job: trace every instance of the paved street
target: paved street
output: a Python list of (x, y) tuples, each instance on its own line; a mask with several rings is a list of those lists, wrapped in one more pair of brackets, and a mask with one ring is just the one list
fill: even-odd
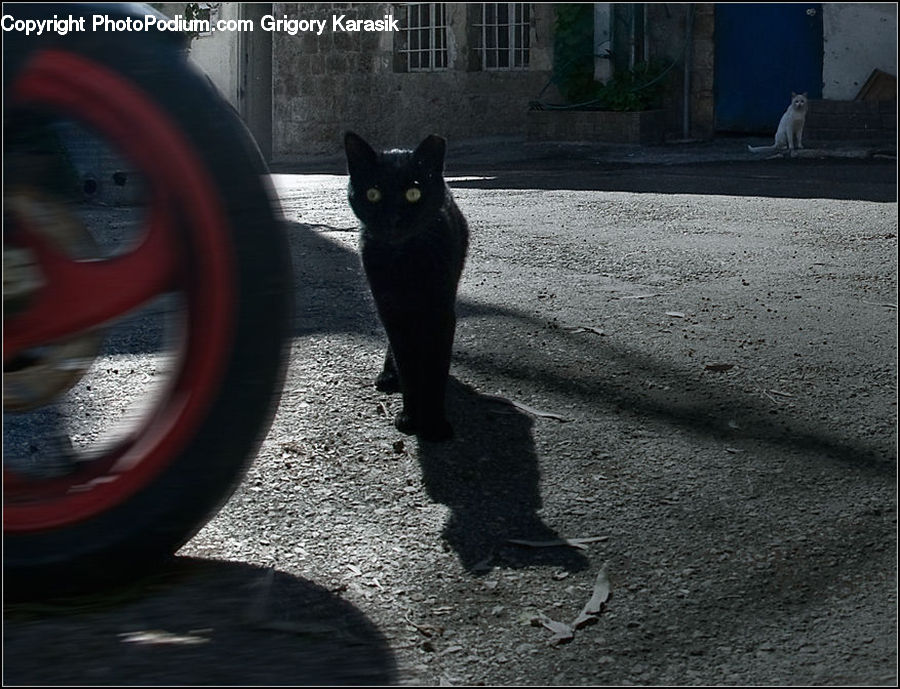
[[(835, 148), (798, 159), (755, 160), (736, 142), (657, 149), (451, 145), (446, 175), (473, 232), (461, 288), (449, 407), (458, 435), (450, 444), (426, 444), (399, 434), (390, 423), (400, 401), (373, 388), (384, 344), (356, 253), (356, 223), (347, 205), (339, 158), (277, 164), (273, 180), (286, 216), (296, 274), (296, 308), (289, 375), (276, 419), (247, 478), (229, 503), (181, 552), (178, 570), (139, 592), (75, 615), (19, 616), (5, 628), (8, 682), (502, 685), (667, 684), (896, 684), (897, 193), (895, 160), (868, 149)], [(552, 622), (571, 623), (606, 579), (613, 593), (597, 617), (555, 642)], [(134, 641), (154, 629), (159, 643)]]
[[(513, 139), (499, 138), (495, 140), (449, 143), (448, 176), (476, 175), (485, 177), (477, 182), (481, 188), (521, 188), (702, 194), (799, 198), (825, 198), (880, 201), (896, 201), (896, 145), (879, 142), (826, 143), (806, 149), (793, 159), (780, 155), (760, 155), (747, 152), (746, 144), (759, 144), (760, 140), (752, 138), (727, 138), (704, 142), (643, 147), (629, 145), (526, 143)], [(275, 172), (343, 174), (346, 166), (342, 156), (306, 158), (277, 162), (272, 166)]]
[(841, 162), (806, 159), (798, 160), (768, 160), (762, 169), (759, 161), (726, 161), (663, 165), (642, 165), (585, 161), (576, 168), (495, 170), (496, 176), (470, 185), (488, 189), (523, 188), (617, 191), (644, 193), (732, 195), (813, 199), (820, 198), (874, 201), (896, 201), (896, 179), (889, 171), (896, 165), (888, 160), (874, 165), (871, 161), (854, 160)]

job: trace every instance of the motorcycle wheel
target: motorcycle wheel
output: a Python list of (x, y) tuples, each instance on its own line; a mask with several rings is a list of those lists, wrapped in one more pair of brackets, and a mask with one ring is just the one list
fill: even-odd
[[(34, 597), (96, 589), (155, 568), (200, 529), (236, 488), (272, 419), (283, 379), (292, 290), (289, 250), (259, 151), (240, 119), (175, 43), (110, 32), (21, 42), (6, 51), (5, 98), (4, 277), (4, 314), (4, 571), (7, 597)], [(67, 177), (34, 173), (35, 165), (15, 162), (47, 158), (47, 140), (58, 140), (62, 125), (87, 131), (135, 170), (145, 197), (133, 235), (103, 247), (104, 227), (92, 227), (81, 204), (71, 204), (71, 185), (47, 181)], [(105, 434), (110, 414), (83, 404), (99, 391), (127, 390), (134, 375), (121, 383), (122, 365), (153, 381), (152, 393), (137, 392), (133, 407), (116, 412), (125, 427)], [(144, 344), (128, 350), (128, 343), (143, 339), (165, 344), (164, 355), (140, 373), (147, 360)], [(164, 325), (164, 335), (144, 337), (148, 312)], [(137, 334), (120, 336), (119, 329), (136, 322)]]

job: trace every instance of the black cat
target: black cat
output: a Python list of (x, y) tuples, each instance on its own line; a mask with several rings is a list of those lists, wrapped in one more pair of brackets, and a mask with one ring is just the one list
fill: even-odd
[(360, 250), (369, 285), (389, 342), (383, 370), (375, 382), (378, 390), (403, 393), (403, 410), (395, 416), (395, 426), (405, 434), (417, 434), (425, 440), (446, 440), (454, 433), (445, 417), (444, 401), (456, 321), (455, 311), (456, 293), (468, 245), (468, 226), (443, 179), (446, 140), (436, 135), (429, 136), (414, 150), (374, 151), (360, 136), (347, 131), (344, 139), (350, 177), (348, 197), (351, 208), (361, 221)]

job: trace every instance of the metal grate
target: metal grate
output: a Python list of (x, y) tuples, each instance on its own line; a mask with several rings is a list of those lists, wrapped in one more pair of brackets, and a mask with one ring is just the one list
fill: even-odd
[(401, 67), (410, 72), (423, 71), (434, 71), (447, 69), (448, 64), (446, 9), (444, 3), (408, 3), (400, 7), (399, 53), (406, 58)]
[(482, 70), (521, 70), (528, 69), (530, 41), (530, 3), (481, 3), (479, 20), (474, 23), (476, 29), (480, 30), (480, 42), (478, 49), (481, 59)]

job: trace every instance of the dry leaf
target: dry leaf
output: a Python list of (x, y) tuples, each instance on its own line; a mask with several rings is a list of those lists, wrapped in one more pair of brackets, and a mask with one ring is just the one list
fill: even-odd
[(484, 395), (486, 398), (512, 406), (534, 417), (541, 418), (548, 418), (556, 420), (562, 423), (568, 422), (570, 420), (558, 414), (539, 410), (519, 402), (508, 399), (501, 396), (493, 395)]
[(556, 539), (544, 541), (537, 541), (521, 539), (507, 539), (507, 542), (520, 545), (532, 547), (551, 547), (567, 545), (569, 544), (563, 539)]
[(666, 311), (665, 314), (672, 317), (683, 318), (686, 316), (683, 312), (675, 311)]
[(604, 566), (600, 571), (596, 577), (591, 597), (578, 616), (572, 623), (571, 627), (577, 629), (596, 620), (611, 595), (611, 589), (609, 580)]
[(541, 548), (546, 547), (569, 546), (584, 550), (587, 550), (587, 544), (604, 541), (608, 540), (609, 536), (594, 536), (596, 537), (578, 538), (563, 538), (540, 541), (521, 539), (507, 539), (507, 542), (524, 546)]
[(431, 638), (435, 636), (442, 636), (444, 631), (443, 627), (437, 625), (421, 624), (414, 622), (410, 617), (408, 611), (404, 616), (404, 620), (413, 628), (427, 638)]
[(585, 549), (587, 544), (606, 541), (610, 538), (607, 536), (596, 536), (592, 537), (565, 539), (568, 545), (580, 548)]
[(543, 626), (553, 632), (554, 636), (550, 639), (550, 643), (554, 645), (570, 642), (574, 637), (574, 630), (570, 625), (550, 619), (549, 617), (543, 615), (540, 621)]
[(651, 293), (649, 294), (627, 295), (616, 297), (619, 299), (642, 299), (663, 296), (668, 293)]
[(571, 328), (567, 328), (570, 332), (577, 333), (586, 332), (590, 332), (600, 336), (604, 336), (607, 334), (602, 329), (596, 326), (578, 326)]

